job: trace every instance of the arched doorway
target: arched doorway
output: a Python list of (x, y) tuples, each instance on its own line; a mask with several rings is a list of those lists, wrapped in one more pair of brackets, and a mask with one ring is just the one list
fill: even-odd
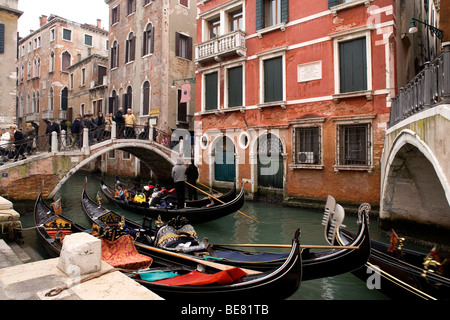
[(235, 146), (232, 140), (228, 137), (221, 137), (216, 143), (214, 149), (215, 158), (214, 167), (214, 176), (216, 181), (234, 182), (236, 175), (236, 167), (235, 150)]
[(258, 186), (263, 187), (282, 189), (283, 187), (284, 166), (283, 153), (283, 147), (280, 139), (275, 134), (269, 133), (263, 135), (258, 138), (257, 149), (257, 172)]

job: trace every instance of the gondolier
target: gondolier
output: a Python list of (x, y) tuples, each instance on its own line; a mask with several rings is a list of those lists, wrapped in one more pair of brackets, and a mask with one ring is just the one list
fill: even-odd
[(172, 172), (172, 179), (173, 177), (176, 192), (177, 200), (177, 208), (180, 209), (184, 208), (185, 196), (185, 178), (186, 168), (182, 162), (182, 158), (178, 158), (177, 160), (177, 164), (173, 167)]

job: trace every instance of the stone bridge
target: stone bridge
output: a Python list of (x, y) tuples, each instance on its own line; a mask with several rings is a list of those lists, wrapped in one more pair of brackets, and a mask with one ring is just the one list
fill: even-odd
[(449, 159), (450, 147), (449, 137), (450, 126), (450, 47), (447, 46), (443, 54), (430, 64), (408, 84), (392, 102), (390, 120), (386, 134), (383, 155), (381, 161), (380, 219), (407, 221), (412, 221), (427, 225), (450, 228), (450, 163)]
[(118, 149), (126, 151), (137, 157), (151, 168), (161, 180), (171, 179), (171, 170), (179, 155), (177, 146), (173, 150), (151, 140), (133, 139), (117, 139), (113, 136), (109, 139), (90, 146), (86, 138), (81, 149), (57, 151), (59, 149), (65, 149), (53, 144), (51, 152), (42, 152), (17, 162), (9, 162), (0, 167), (1, 178), (0, 183), (0, 195), (11, 200), (36, 200), (42, 185), (42, 193), (45, 198), (52, 198), (62, 185), (76, 172), (98, 157), (114, 149)]

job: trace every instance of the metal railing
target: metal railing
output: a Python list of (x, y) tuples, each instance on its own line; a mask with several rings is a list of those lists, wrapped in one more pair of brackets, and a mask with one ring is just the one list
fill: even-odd
[(144, 125), (136, 125), (130, 128), (119, 126), (114, 123), (110, 126), (97, 126), (87, 129), (83, 129), (82, 133), (73, 133), (62, 130), (58, 135), (55, 131), (50, 135), (46, 135), (27, 137), (20, 141), (0, 141), (0, 165), (9, 162), (21, 160), (31, 155), (53, 152), (74, 151), (80, 150), (83, 148), (90, 147), (105, 140), (114, 139), (130, 139), (149, 140), (154, 141), (168, 147), (164, 141), (170, 141), (168, 136), (164, 133)]
[(388, 124), (388, 129), (403, 120), (417, 113), (437, 105), (444, 103), (450, 103), (450, 45), (446, 45), (442, 54), (432, 61), (425, 64), (425, 68), (418, 74), (404, 87), (399, 89), (399, 93), (396, 97), (392, 98), (390, 117)]

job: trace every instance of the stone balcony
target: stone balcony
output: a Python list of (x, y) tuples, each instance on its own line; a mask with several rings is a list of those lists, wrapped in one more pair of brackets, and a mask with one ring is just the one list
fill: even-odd
[(245, 36), (245, 32), (241, 30), (238, 30), (203, 42), (196, 45), (195, 50), (195, 61), (198, 65), (209, 61), (214, 60), (218, 62), (222, 61), (224, 57), (236, 54), (240, 56), (246, 56)]

